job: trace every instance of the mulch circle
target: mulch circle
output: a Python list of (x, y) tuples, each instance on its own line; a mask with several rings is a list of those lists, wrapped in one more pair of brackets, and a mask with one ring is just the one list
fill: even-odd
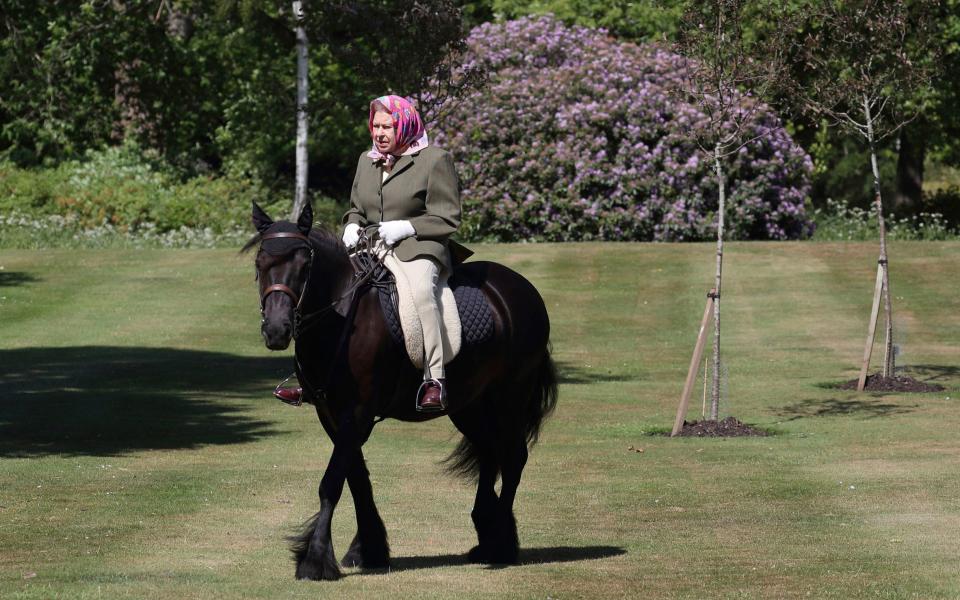
[[(911, 392), (916, 393), (937, 392), (942, 391), (946, 388), (937, 384), (926, 383), (907, 376), (896, 376), (888, 378), (884, 378), (879, 374), (867, 375), (865, 383), (864, 391), (895, 392)], [(857, 390), (858, 379), (854, 379), (839, 385), (836, 388), (847, 390)]]
[(769, 432), (749, 426), (732, 417), (728, 417), (720, 421), (712, 420), (696, 421), (691, 423), (685, 421), (681, 430), (677, 435), (685, 437), (730, 437), (753, 436), (768, 436)]

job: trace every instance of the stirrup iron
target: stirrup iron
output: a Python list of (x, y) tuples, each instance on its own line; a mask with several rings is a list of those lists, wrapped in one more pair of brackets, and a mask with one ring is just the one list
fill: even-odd
[(299, 396), (296, 401), (292, 401), (288, 400), (278, 393), (284, 389), (285, 384), (296, 376), (296, 372), (293, 372), (276, 386), (274, 392), (274, 396), (286, 404), (299, 407), (303, 404), (302, 398), (303, 392)]

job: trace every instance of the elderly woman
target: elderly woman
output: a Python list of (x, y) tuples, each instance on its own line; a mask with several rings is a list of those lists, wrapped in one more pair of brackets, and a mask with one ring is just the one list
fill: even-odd
[[(451, 154), (430, 144), (422, 120), (413, 105), (402, 97), (390, 95), (377, 98), (370, 104), (368, 126), (372, 139), (373, 148), (360, 156), (351, 192), (351, 206), (343, 218), (345, 225), (341, 239), (349, 249), (357, 245), (361, 227), (377, 224), (379, 236), (388, 251), (393, 251), (403, 270), (396, 277), (403, 277), (412, 293), (423, 331), (424, 353), (424, 383), (418, 392), (418, 409), (422, 411), (440, 411), (446, 404), (443, 343), (437, 284), (442, 272), (452, 269), (448, 237), (459, 228), (461, 210), (457, 177)], [(275, 395), (286, 403), (299, 404), (301, 388), (282, 388), (278, 386)]]
[(374, 147), (360, 156), (351, 194), (351, 207), (344, 216), (343, 242), (350, 248), (356, 245), (361, 227), (379, 223), (378, 231), (382, 242), (392, 249), (402, 268), (395, 276), (405, 278), (414, 296), (414, 303), (423, 328), (425, 380), (417, 408), (424, 411), (442, 410), (446, 403), (443, 342), (437, 283), (442, 271), (452, 269), (448, 238), (459, 227), (461, 209), (457, 178), (452, 157), (449, 153), (430, 144), (421, 118), (413, 105), (401, 96), (389, 95), (377, 98), (370, 104), (368, 126)]

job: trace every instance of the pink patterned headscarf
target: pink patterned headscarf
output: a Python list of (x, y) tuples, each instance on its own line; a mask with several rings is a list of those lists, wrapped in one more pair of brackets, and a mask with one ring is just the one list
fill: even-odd
[[(418, 152), (429, 145), (429, 140), (422, 119), (414, 106), (405, 98), (395, 95), (388, 95), (377, 98), (371, 102), (368, 121), (368, 128), (372, 136), (374, 115), (379, 110), (385, 110), (391, 114), (396, 132), (397, 150), (404, 149), (400, 156), (411, 154)], [(384, 161), (390, 166), (397, 160), (398, 156), (390, 154), (385, 155), (378, 151), (375, 145), (367, 155), (376, 162)]]

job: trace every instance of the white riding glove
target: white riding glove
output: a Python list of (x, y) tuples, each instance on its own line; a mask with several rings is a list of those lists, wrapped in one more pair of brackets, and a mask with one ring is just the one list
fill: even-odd
[(355, 223), (350, 223), (345, 227), (342, 239), (343, 242), (348, 249), (353, 248), (358, 243), (360, 226)]
[(398, 220), (392, 221), (380, 222), (379, 231), (380, 236), (388, 246), (392, 247), (404, 239), (412, 236), (417, 233), (409, 220)]

